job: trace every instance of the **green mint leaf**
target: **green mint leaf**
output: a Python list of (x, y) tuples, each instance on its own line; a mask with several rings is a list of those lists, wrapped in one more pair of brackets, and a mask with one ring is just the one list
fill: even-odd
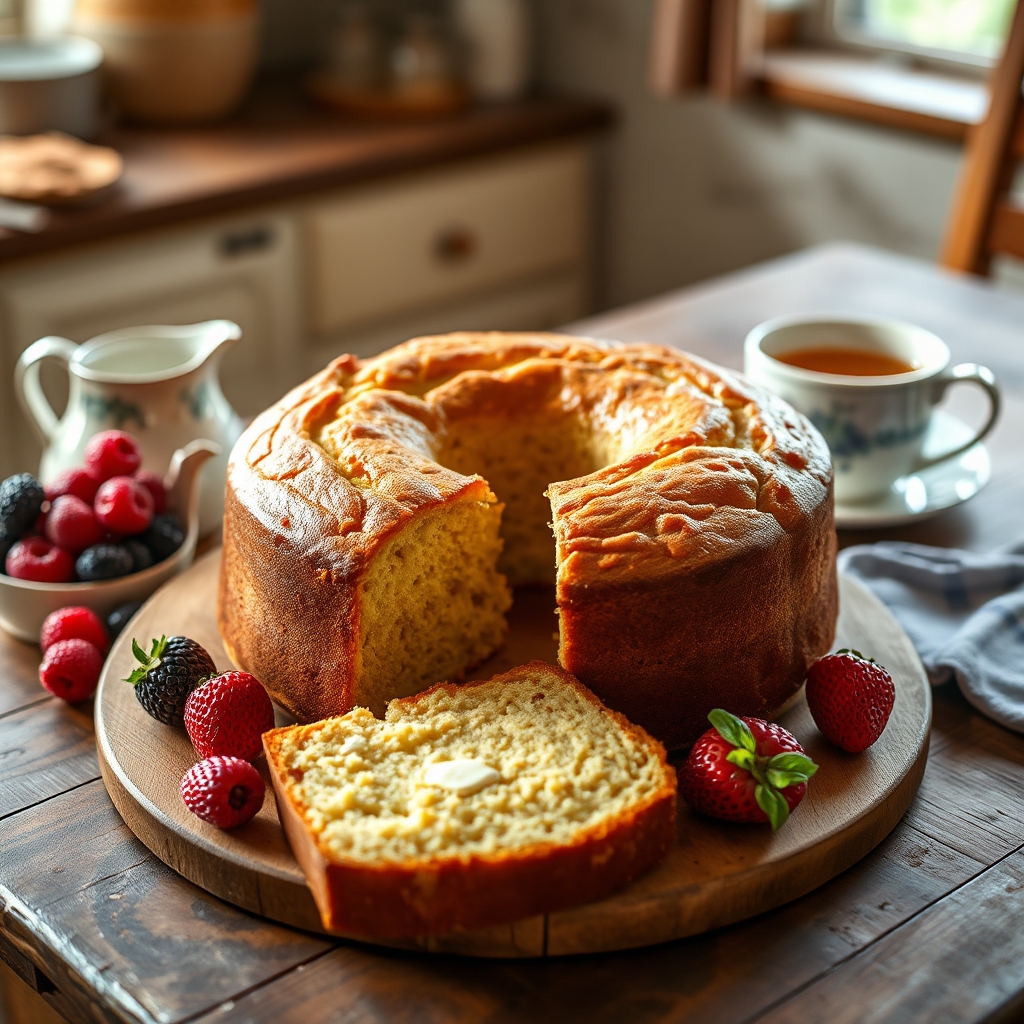
[(793, 785), (806, 782), (809, 777), (804, 773), (796, 771), (782, 771), (775, 769), (769, 768), (766, 773), (767, 780), (775, 788), (781, 790)]
[(726, 760), (748, 771), (752, 771), (755, 765), (755, 755), (745, 749), (740, 747), (733, 750), (726, 756)]
[(764, 812), (768, 818), (774, 833), (784, 825), (789, 816), (789, 808), (787, 802), (778, 791), (771, 787), (759, 784), (755, 790), (755, 798), (758, 805)]
[(756, 754), (756, 743), (752, 734), (746, 723), (736, 716), (722, 709), (714, 709), (709, 713), (708, 718), (711, 723), (723, 738), (735, 747), (741, 748)]
[(802, 773), (808, 778), (812, 777), (819, 767), (808, 757), (804, 754), (795, 752), (786, 752), (774, 756), (768, 761), (767, 768), (771, 770)]

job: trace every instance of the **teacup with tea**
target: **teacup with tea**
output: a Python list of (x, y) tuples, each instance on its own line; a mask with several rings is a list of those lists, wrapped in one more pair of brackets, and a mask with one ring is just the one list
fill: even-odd
[[(827, 440), (833, 457), (837, 503), (860, 503), (880, 499), (900, 478), (961, 454), (987, 435), (997, 421), (1001, 397), (992, 372), (972, 362), (951, 366), (950, 350), (935, 334), (912, 324), (884, 319), (787, 317), (768, 321), (751, 331), (745, 342), (744, 365), (747, 377), (780, 395), (809, 418)], [(951, 383), (971, 382), (985, 389), (990, 401), (990, 413), (984, 425), (964, 444), (935, 456), (924, 456), (923, 445), (933, 413)]]

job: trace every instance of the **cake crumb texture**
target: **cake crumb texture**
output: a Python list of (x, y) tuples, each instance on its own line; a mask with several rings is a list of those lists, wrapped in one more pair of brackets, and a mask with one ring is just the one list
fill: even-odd
[[(664, 857), (674, 840), (675, 776), (659, 743), (608, 709), (567, 673), (537, 661), (483, 683), (441, 684), (418, 696), (391, 701), (383, 721), (363, 708), (315, 724), (278, 729), (264, 736), (278, 800), (292, 811), (283, 815), (292, 844), (309, 874), (310, 846), (323, 866), (311, 881), (327, 925), (335, 930), (416, 934), (515, 918), (606, 895)], [(475, 773), (478, 781), (463, 791), (429, 781), (444, 762)], [(486, 880), (491, 878), (501, 891), (488, 894)], [(519, 872), (519, 887), (504, 887)], [(567, 883), (565, 873), (584, 876)], [(364, 913), (358, 908), (375, 893)]]

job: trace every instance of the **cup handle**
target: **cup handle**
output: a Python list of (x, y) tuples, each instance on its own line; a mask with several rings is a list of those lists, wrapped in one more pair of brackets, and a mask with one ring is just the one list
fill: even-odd
[(67, 367), (78, 346), (69, 340), (61, 337), (49, 336), (38, 340), (28, 347), (18, 359), (15, 370), (15, 388), (18, 399), (30, 423), (44, 447), (51, 443), (59, 427), (59, 420), (45, 396), (40, 381), (41, 361), (50, 358), (57, 359)]
[(950, 385), (960, 382), (969, 382), (977, 384), (985, 390), (990, 402), (989, 416), (984, 424), (971, 439), (956, 448), (927, 459), (920, 459), (917, 469), (923, 469), (959, 455), (974, 446), (991, 432), (998, 418), (1001, 407), (1001, 393), (991, 370), (979, 364), (965, 363), (959, 364), (944, 372), (937, 382), (934, 398), (937, 403)]

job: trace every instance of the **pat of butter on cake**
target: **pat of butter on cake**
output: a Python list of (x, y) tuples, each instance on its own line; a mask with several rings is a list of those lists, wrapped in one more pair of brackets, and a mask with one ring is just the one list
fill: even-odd
[(369, 937), (400, 938), (498, 924), (605, 897), (665, 858), (675, 839), (676, 778), (660, 743), (601, 702), (569, 674), (545, 663), (534, 662), (484, 682), (440, 685), (415, 696), (391, 701), (382, 721), (362, 707), (315, 724), (274, 729), (263, 736), (281, 819), (328, 931)]

